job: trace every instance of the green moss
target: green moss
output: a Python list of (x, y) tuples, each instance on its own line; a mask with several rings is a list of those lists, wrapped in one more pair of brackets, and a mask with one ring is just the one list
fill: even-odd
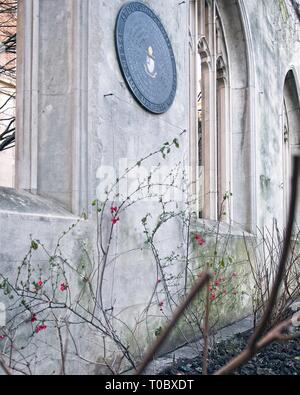
[(282, 17), (285, 23), (287, 22), (289, 18), (289, 14), (286, 3), (284, 0), (279, 0), (279, 4)]
[(260, 185), (262, 196), (266, 202), (269, 199), (271, 191), (271, 179), (265, 176), (266, 175), (261, 175), (260, 178)]

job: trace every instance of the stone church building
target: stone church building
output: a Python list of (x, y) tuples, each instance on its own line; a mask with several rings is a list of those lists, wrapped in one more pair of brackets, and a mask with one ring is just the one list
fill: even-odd
[[(217, 272), (215, 259), (233, 275), (241, 278), (236, 304), (229, 312), (221, 311), (220, 326), (247, 315), (252, 310), (245, 238), (254, 246), (262, 229), (284, 229), (290, 196), (291, 158), (300, 145), (300, 17), (299, 2), (287, 0), (140, 0), (154, 14), (145, 12), (162, 30), (153, 30), (153, 44), (144, 42), (148, 24), (138, 19), (131, 29), (118, 30), (117, 20), (122, 25), (123, 20), (119, 13), (128, 2), (121, 0), (20, 0), (18, 10), (16, 136), (14, 188), (0, 187), (0, 286), (8, 291), (0, 295), (0, 301), (6, 309), (6, 325), (0, 334), (3, 338), (0, 347), (5, 347), (5, 339), (14, 339), (16, 348), (25, 347), (26, 358), (15, 354), (15, 366), (22, 370), (28, 369), (23, 360), (29, 361), (33, 372), (59, 371), (61, 357), (58, 332), (67, 344), (66, 368), (69, 373), (113, 372), (132, 367), (172, 313), (194, 277), (207, 265)], [(142, 66), (146, 73), (138, 82), (146, 89), (161, 73), (171, 79), (171, 97), (166, 108), (157, 106), (149, 109), (146, 102), (132, 86), (137, 74), (123, 67), (122, 47), (117, 47), (120, 34), (132, 34), (127, 56), (131, 56), (133, 67), (145, 56)], [(169, 348), (197, 336), (183, 326), (169, 341)], [(156, 85), (155, 97), (167, 91), (168, 85), (163, 82)], [(159, 65), (165, 44), (172, 56)], [(18, 321), (14, 308), (18, 305), (21, 310), (22, 321)], [(216, 233), (223, 246), (216, 248)], [(229, 246), (224, 254), (221, 250), (227, 242)], [(156, 38), (163, 31), (161, 42)], [(128, 7), (128, 14), (136, 9)]]

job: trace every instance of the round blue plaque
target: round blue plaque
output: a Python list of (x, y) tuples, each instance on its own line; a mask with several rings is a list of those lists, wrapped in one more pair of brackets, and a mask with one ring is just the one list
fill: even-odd
[(120, 10), (117, 20), (115, 33), (116, 37), (116, 46), (120, 67), (129, 88), (137, 101), (145, 108), (152, 113), (159, 114), (166, 112), (172, 104), (176, 95), (177, 81), (176, 63), (172, 47), (167, 34), (160, 20), (149, 7), (142, 3), (138, 2), (128, 2)]

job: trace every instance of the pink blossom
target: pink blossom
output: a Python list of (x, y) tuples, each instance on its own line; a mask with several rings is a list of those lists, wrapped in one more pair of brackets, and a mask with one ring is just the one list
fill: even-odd
[(47, 326), (45, 325), (38, 325), (35, 330), (36, 333), (38, 333), (42, 331), (47, 329)]
[(33, 314), (31, 318), (31, 322), (33, 323), (37, 321), (37, 317), (36, 314)]
[(43, 287), (44, 284), (43, 281), (39, 280), (41, 281), (36, 282), (38, 283), (34, 282), (33, 283), (34, 286), (37, 292), (39, 290)]
[(63, 282), (60, 286), (60, 291), (63, 292), (67, 290), (68, 289), (68, 285), (67, 285), (64, 283)]
[(203, 238), (200, 234), (196, 234), (195, 237), (195, 239), (197, 243), (199, 246), (203, 246), (205, 244), (205, 240)]
[(112, 221), (113, 226), (114, 225), (118, 223), (120, 219), (118, 218), (113, 218)]
[(213, 301), (217, 298), (216, 297), (215, 293), (212, 293), (211, 296), (210, 301)]

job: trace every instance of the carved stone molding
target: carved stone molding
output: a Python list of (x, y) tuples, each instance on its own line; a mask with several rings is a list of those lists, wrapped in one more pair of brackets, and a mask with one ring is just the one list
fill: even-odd
[(227, 74), (227, 65), (226, 65), (222, 56), (219, 56), (217, 60), (216, 66), (217, 72), (217, 77), (218, 79), (222, 79), (227, 80), (228, 75)]
[(212, 64), (211, 63), (211, 54), (208, 43), (205, 37), (203, 37), (199, 40), (198, 45), (198, 52), (201, 58), (202, 63)]

